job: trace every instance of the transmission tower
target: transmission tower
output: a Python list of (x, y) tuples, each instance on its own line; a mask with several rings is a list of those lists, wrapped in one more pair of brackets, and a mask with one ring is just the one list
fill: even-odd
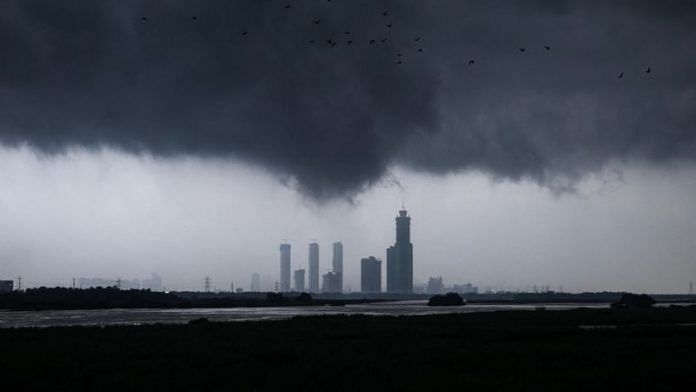
[(689, 288), (689, 295), (693, 295), (694, 294), (693, 289), (693, 281), (690, 281)]
[(122, 282), (120, 277), (118, 277), (116, 282), (116, 286), (119, 291), (121, 288)]
[(22, 277), (20, 276), (18, 276), (18, 291), (21, 291), (22, 289), (21, 285), (21, 281)]
[(211, 281), (209, 276), (206, 276), (204, 280), (204, 291), (206, 292), (210, 292), (210, 289)]

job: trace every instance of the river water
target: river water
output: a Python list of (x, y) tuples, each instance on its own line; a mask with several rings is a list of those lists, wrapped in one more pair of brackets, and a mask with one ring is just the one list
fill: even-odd
[(206, 318), (211, 321), (250, 321), (287, 319), (297, 316), (344, 315), (374, 315), (393, 316), (481, 312), (511, 310), (534, 310), (542, 305), (547, 310), (566, 310), (580, 307), (591, 308), (606, 308), (609, 304), (503, 304), (470, 304), (459, 307), (429, 307), (426, 300), (388, 302), (348, 305), (339, 307), (329, 306), (221, 308), (168, 309), (123, 309), (32, 311), (0, 311), (0, 328), (23, 327), (75, 326), (102, 325), (136, 325), (160, 323), (174, 324), (187, 322), (193, 319)]

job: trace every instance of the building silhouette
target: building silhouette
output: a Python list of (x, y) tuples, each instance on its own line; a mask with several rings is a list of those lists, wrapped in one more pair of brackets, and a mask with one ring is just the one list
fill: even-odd
[(304, 292), (305, 290), (305, 269), (300, 268), (300, 269), (294, 271), (294, 281), (295, 285), (294, 287), (295, 291), (300, 292)]
[(333, 273), (337, 275), (333, 278), (337, 281), (335, 286), (332, 287), (335, 289), (330, 292), (343, 292), (343, 246), (341, 242), (334, 242), (332, 248), (332, 263)]
[(407, 210), (401, 209), (396, 219), (396, 240), (395, 244), (387, 249), (387, 291), (395, 293), (412, 293), (413, 289), (413, 247), (410, 241), (410, 223), (411, 219), (407, 214)]
[(361, 259), (361, 292), (381, 292), (381, 267), (382, 261), (372, 256)]
[(259, 273), (253, 273), (251, 276), (250, 292), (260, 292), (261, 290), (261, 278)]
[(0, 293), (12, 292), (14, 288), (14, 281), (12, 280), (0, 280)]
[(291, 280), (291, 245), (286, 243), (280, 245), (279, 249), (280, 251), (280, 286), (279, 288), (280, 292), (289, 292), (291, 287), (290, 278)]
[(430, 277), (426, 287), (426, 293), (429, 294), (443, 294), (444, 292), (444, 286), (442, 277)]
[(319, 245), (315, 242), (309, 243), (308, 275), (308, 288), (309, 292), (315, 293), (320, 291), (319, 280)]
[(340, 287), (340, 274), (333, 272), (328, 272), (322, 276), (322, 292), (331, 293), (337, 293), (341, 292)]

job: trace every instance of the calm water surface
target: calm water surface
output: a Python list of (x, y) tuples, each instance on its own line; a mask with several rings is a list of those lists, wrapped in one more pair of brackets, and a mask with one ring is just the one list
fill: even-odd
[(380, 315), (391, 316), (481, 312), (507, 310), (533, 310), (539, 306), (543, 306), (548, 310), (566, 310), (580, 307), (591, 308), (606, 308), (609, 304), (534, 304), (526, 305), (470, 304), (460, 307), (428, 307), (426, 299), (425, 300), (406, 301), (348, 305), (342, 307), (324, 306), (288, 307), (215, 308), (175, 309), (120, 309), (86, 310), (34, 311), (0, 311), (0, 328), (17, 327), (38, 327), (88, 325), (134, 325), (160, 323), (185, 323), (193, 319), (204, 317), (212, 321), (249, 321), (286, 319), (298, 316), (310, 316), (342, 314), (347, 315)]

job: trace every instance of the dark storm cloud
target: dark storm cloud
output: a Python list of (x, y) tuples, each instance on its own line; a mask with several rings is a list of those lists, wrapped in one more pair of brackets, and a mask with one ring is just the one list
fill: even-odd
[(302, 190), (318, 199), (349, 194), (379, 180), (388, 166), (396, 162), (434, 173), (476, 168), (504, 178), (530, 178), (552, 185), (556, 177), (576, 177), (612, 159), (668, 160), (694, 157), (696, 108), (695, 8), (692, 2), (515, 2), (306, 0), (302, 1), (251, 0), (194, 2), (80, 1), (63, 2), (7, 1), (0, 4), (0, 141), (11, 144), (26, 143), (50, 152), (74, 145), (95, 147), (103, 145), (166, 156), (188, 155), (241, 157), (296, 180)]

